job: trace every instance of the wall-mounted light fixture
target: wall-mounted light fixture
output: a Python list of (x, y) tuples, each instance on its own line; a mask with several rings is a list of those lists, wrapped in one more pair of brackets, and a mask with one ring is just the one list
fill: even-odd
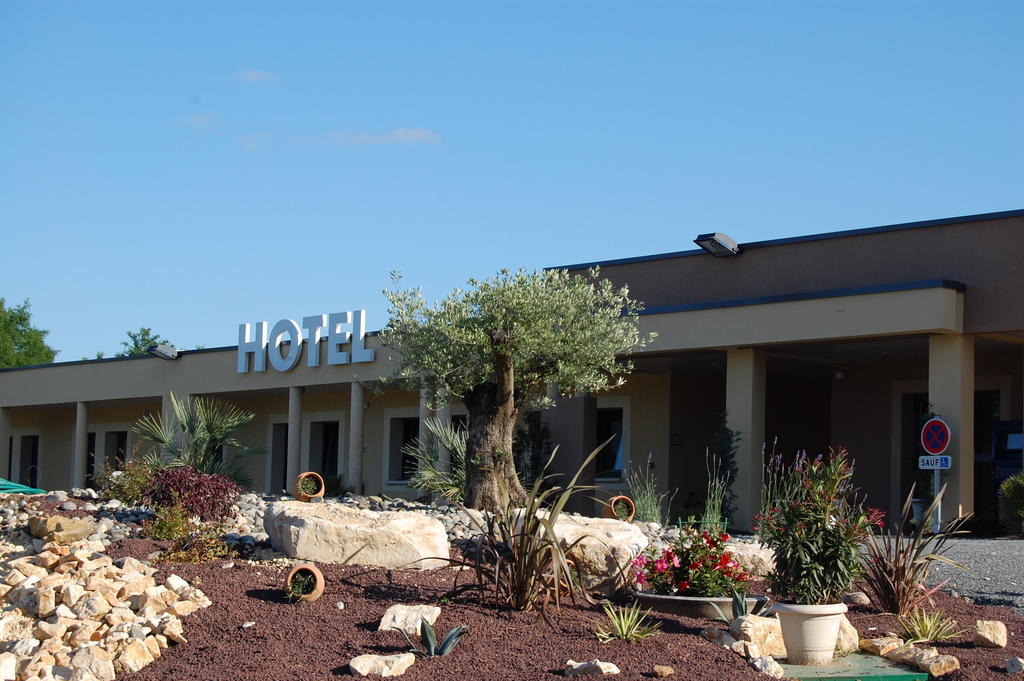
[(178, 351), (175, 347), (161, 344), (157, 344), (149, 347), (146, 351), (150, 354), (161, 359), (168, 360), (173, 360), (178, 358)]
[(693, 242), (709, 253), (717, 257), (726, 257), (739, 254), (741, 250), (737, 242), (727, 235), (723, 233), (711, 233), (698, 235)]

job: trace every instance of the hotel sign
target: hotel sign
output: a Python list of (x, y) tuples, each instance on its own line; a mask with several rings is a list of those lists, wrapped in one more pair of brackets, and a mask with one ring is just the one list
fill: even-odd
[(308, 367), (319, 367), (321, 360), (320, 343), (327, 343), (327, 365), (342, 365), (352, 363), (372, 362), (375, 358), (374, 350), (365, 348), (365, 309), (303, 317), (301, 325), (293, 319), (282, 319), (275, 323), (268, 333), (268, 321), (239, 324), (237, 359), (237, 373), (246, 373), (251, 370), (259, 372), (266, 371), (267, 360), (275, 370), (283, 372), (294, 369), (300, 361), (303, 346), (307, 347), (306, 362)]

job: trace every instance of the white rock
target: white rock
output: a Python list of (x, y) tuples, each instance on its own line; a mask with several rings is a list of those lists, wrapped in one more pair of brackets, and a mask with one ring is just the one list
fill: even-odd
[(441, 522), (422, 513), (412, 512), (375, 512), (352, 508), (338, 504), (310, 504), (294, 501), (282, 501), (269, 504), (264, 519), (264, 527), (274, 548), (289, 557), (318, 562), (339, 563), (347, 560), (356, 564), (393, 568), (405, 567), (423, 569), (445, 567), (450, 554), (446, 532)]
[(383, 677), (400, 676), (415, 662), (415, 657), (411, 652), (386, 656), (376, 655), (362, 655), (352, 659), (349, 664), (350, 669), (354, 675), (365, 676), (372, 674), (378, 674)]
[(384, 614), (378, 627), (378, 631), (391, 630), (403, 631), (412, 636), (419, 636), (421, 618), (425, 619), (430, 625), (434, 625), (442, 609), (436, 606), (395, 604), (388, 608)]
[(14, 681), (16, 677), (16, 672), (18, 660), (18, 656), (11, 652), (5, 652), (0, 655), (0, 681)]
[(768, 575), (773, 571), (775, 566), (774, 551), (759, 543), (745, 543), (727, 542), (725, 548), (748, 575), (756, 577), (763, 577)]
[(565, 676), (586, 675), (620, 674), (620, 670), (615, 664), (607, 662), (603, 662), (596, 658), (586, 662), (577, 662), (571, 659), (566, 662), (564, 672)]
[(20, 658), (27, 658), (32, 656), (38, 649), (41, 642), (34, 638), (25, 638), (19, 640), (12, 645), (8, 650)]
[(983, 647), (1001, 648), (1006, 646), (1008, 641), (1006, 624), (1001, 621), (995, 620), (977, 620), (973, 640), (974, 646)]
[(1024, 671), (1024, 658), (1016, 657), (1007, 660), (1005, 667), (1008, 674), (1018, 674)]
[(757, 671), (766, 674), (775, 678), (783, 678), (784, 671), (780, 664), (771, 656), (763, 656), (749, 660), (749, 665)]
[(164, 584), (166, 587), (180, 596), (184, 596), (191, 590), (191, 586), (181, 577), (175, 574), (170, 574), (165, 580)]

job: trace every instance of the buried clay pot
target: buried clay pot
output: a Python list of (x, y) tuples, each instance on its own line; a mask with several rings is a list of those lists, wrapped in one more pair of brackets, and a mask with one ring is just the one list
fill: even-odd
[(309, 471), (300, 474), (295, 480), (293, 492), (295, 499), (304, 502), (309, 502), (311, 499), (324, 496), (325, 490), (325, 482), (321, 475), (315, 472)]
[(285, 594), (291, 602), (301, 601), (311, 602), (320, 598), (324, 591), (325, 581), (321, 571), (311, 563), (301, 563), (293, 567), (289, 572), (285, 580)]
[[(651, 609), (657, 612), (680, 615), (693, 618), (720, 619), (724, 615), (728, 616), (732, 611), (732, 597), (698, 596), (668, 595), (657, 594), (652, 591), (641, 591), (636, 593), (636, 597), (643, 607)], [(748, 611), (752, 613), (759, 611), (768, 600), (764, 595), (748, 594), (746, 598)]]
[[(636, 507), (635, 503), (630, 497), (623, 495), (618, 495), (611, 498), (606, 502), (603, 511), (603, 516), (607, 518), (616, 518), (625, 522), (631, 522), (636, 514)], [(617, 509), (623, 508), (628, 509), (624, 517), (621, 509), (617, 514)]]
[(842, 603), (819, 605), (802, 605), (783, 603), (776, 603), (772, 608), (779, 618), (789, 665), (826, 665), (831, 663), (838, 638), (841, 617), (847, 610), (847, 606)]

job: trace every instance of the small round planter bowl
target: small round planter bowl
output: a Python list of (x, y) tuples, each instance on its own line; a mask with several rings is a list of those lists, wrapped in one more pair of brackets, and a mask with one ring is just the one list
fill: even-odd
[(311, 602), (315, 601), (321, 597), (325, 588), (325, 581), (322, 573), (316, 566), (311, 563), (302, 563), (294, 566), (288, 573), (285, 580), (285, 591), (286, 595), (291, 595), (291, 584), (294, 577), (300, 573), (307, 573), (312, 575), (315, 580), (314, 588), (310, 593), (294, 597), (292, 600), (297, 601)]
[[(603, 511), (603, 516), (607, 518), (615, 518), (627, 522), (631, 522), (636, 514), (636, 507), (635, 503), (630, 497), (623, 495), (619, 495), (611, 498), (606, 502)], [(616, 506), (624, 503), (629, 509), (628, 517), (624, 518), (620, 518), (615, 512)]]
[[(293, 492), (294, 496), (298, 501), (307, 502), (314, 498), (323, 497), (325, 492), (325, 482), (322, 476), (315, 472), (309, 471), (300, 474), (295, 480)], [(318, 485), (318, 492), (311, 494), (304, 493), (301, 489), (302, 482), (307, 479), (312, 479), (316, 481)]]
[[(723, 613), (727, 616), (732, 612), (732, 597), (662, 595), (647, 591), (640, 591), (636, 595), (642, 606), (660, 612), (679, 615), (699, 619), (719, 619)], [(767, 598), (762, 595), (751, 594), (747, 596), (747, 605), (752, 612), (758, 604), (763, 604), (767, 602)], [(716, 610), (716, 605), (721, 611)]]
[(841, 616), (847, 611), (847, 606), (842, 603), (819, 605), (803, 605), (776, 603), (772, 608), (779, 618), (789, 664), (808, 666), (818, 666), (830, 664), (833, 658), (838, 636)]

